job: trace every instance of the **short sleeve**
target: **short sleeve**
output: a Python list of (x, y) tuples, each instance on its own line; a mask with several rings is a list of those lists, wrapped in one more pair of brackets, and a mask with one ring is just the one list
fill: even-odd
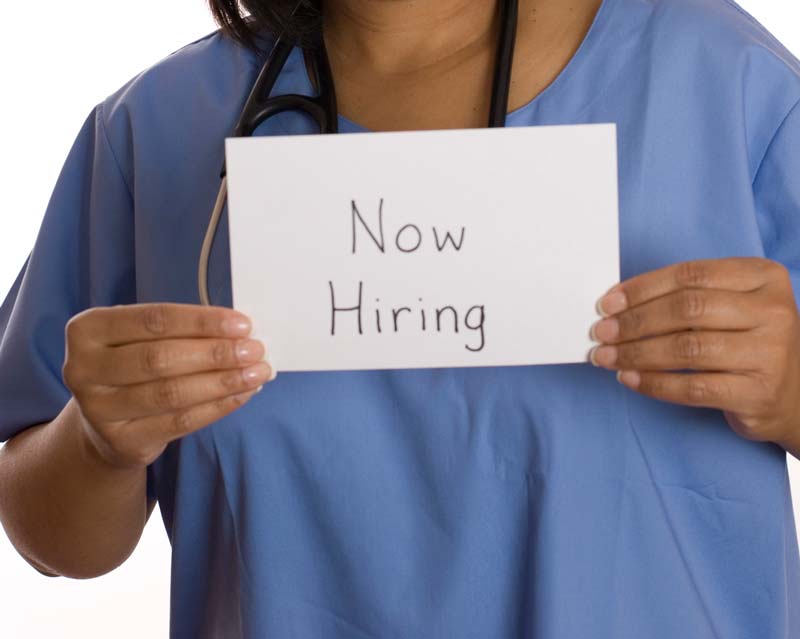
[(107, 137), (103, 119), (103, 108), (100, 104), (91, 113), (81, 129), (58, 178), (33, 247), (10, 291), (0, 306), (0, 441), (6, 441), (27, 427), (51, 420), (61, 411), (71, 396), (63, 381), (62, 374), (65, 352), (65, 325), (72, 316), (90, 307), (134, 303), (136, 299), (133, 209), (132, 197), (116, 155)]
[(800, 102), (798, 102), (783, 119), (767, 149), (754, 180), (753, 186), (766, 257), (782, 263), (790, 272), (796, 301), (800, 308)]

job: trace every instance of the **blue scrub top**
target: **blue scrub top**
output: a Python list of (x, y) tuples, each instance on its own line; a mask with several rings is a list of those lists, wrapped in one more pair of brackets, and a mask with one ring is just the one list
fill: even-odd
[[(304, 373), (284, 373), (238, 412), (170, 446), (148, 470), (148, 491), (157, 497), (172, 547), (171, 638), (238, 638), (669, 639), (788, 639), (800, 636), (800, 567), (784, 451), (772, 444), (747, 441), (733, 433), (718, 410), (679, 406), (644, 397), (619, 385), (611, 371), (576, 365)], [(729, 0), (604, 0), (584, 42), (559, 77), (534, 100), (510, 114), (508, 126), (616, 121), (618, 128), (622, 278), (688, 259), (752, 255), (777, 259), (791, 270), (796, 293), (800, 281), (800, 64), (761, 26)], [(216, 33), (190, 44), (134, 78), (91, 112), (64, 166), (32, 252), (0, 311), (0, 437), (5, 440), (29, 425), (53, 419), (70, 397), (61, 379), (66, 320), (87, 307), (161, 301), (197, 303), (196, 269), (199, 251), (219, 184), (223, 148), (260, 65), (256, 56)], [(211, 256), (210, 289), (215, 303), (231, 305), (228, 234), (225, 218)], [(301, 55), (295, 50), (278, 82), (278, 91), (312, 93)], [(288, 112), (257, 131), (261, 135), (314, 132), (305, 117)], [(342, 118), (343, 133), (364, 130)]]

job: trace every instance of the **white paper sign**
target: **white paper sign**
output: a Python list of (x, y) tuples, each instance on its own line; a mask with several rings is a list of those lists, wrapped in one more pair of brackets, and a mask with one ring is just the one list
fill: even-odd
[(270, 360), (279, 371), (370, 369), (538, 364), (586, 361), (597, 298), (619, 279), (616, 129), (614, 124), (433, 131), (259, 137), (226, 140), (229, 187), (229, 227), (234, 307), (254, 319), (254, 333), (266, 343)]

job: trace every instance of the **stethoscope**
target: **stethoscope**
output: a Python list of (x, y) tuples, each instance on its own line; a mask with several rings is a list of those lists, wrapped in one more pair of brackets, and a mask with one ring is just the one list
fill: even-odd
[[(271, 97), (272, 90), (294, 46), (283, 33), (275, 42), (258, 76), (235, 127), (231, 137), (248, 137), (270, 117), (289, 110), (299, 110), (314, 119), (322, 134), (338, 133), (338, 111), (332, 75), (323, 38), (319, 37), (315, 45), (304, 50), (304, 54), (309, 61), (312, 82), (319, 88), (317, 96), (290, 94)], [(513, 60), (518, 11), (518, 0), (500, 0), (500, 27), (494, 72), (488, 127), (492, 128), (505, 126)], [(226, 170), (223, 166), (219, 191), (202, 246), (198, 271), (198, 279), (200, 299), (203, 305), (211, 305), (208, 290), (208, 267), (211, 248), (227, 197), (227, 183)]]

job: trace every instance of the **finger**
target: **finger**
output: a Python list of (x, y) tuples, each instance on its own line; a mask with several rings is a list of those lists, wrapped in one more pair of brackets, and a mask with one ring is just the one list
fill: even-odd
[(165, 303), (125, 305), (89, 309), (79, 322), (74, 322), (76, 330), (80, 331), (86, 339), (112, 346), (145, 341), (178, 338), (244, 337), (250, 334), (251, 324), (247, 316), (237, 311), (223, 307), (209, 307), (200, 305)]
[(94, 395), (91, 402), (83, 402), (90, 406), (91, 414), (86, 415), (92, 420), (102, 416), (102, 421), (119, 421), (137, 419), (172, 412), (250, 390), (271, 380), (274, 376), (271, 366), (265, 362), (259, 362), (246, 368), (227, 371), (217, 371), (179, 377), (171, 377), (147, 383), (116, 387), (101, 390)]
[(607, 343), (617, 343), (684, 330), (691, 328), (727, 330), (745, 330), (760, 326), (759, 312), (763, 307), (763, 296), (749, 292), (736, 292), (713, 289), (683, 289), (646, 302), (611, 317), (601, 319), (592, 326), (591, 333), (594, 339)]
[(637, 340), (614, 345), (601, 345), (590, 352), (591, 360), (595, 365), (614, 370), (696, 370), (742, 372), (761, 370), (764, 358), (764, 345), (746, 331), (686, 331), (662, 336)]
[(142, 443), (157, 441), (167, 443), (181, 438), (208, 426), (232, 413), (249, 401), (260, 391), (259, 387), (245, 392), (220, 398), (184, 409), (135, 421), (125, 426), (135, 430), (135, 435)]
[(644, 395), (668, 402), (689, 406), (715, 408), (735, 412), (746, 412), (752, 404), (753, 383), (747, 376), (730, 373), (676, 373), (643, 371), (620, 371), (617, 376), (621, 383)]
[(250, 339), (237, 340), (229, 339), (176, 339), (140, 342), (102, 349), (93, 371), (92, 382), (108, 386), (121, 386), (215, 370), (229, 370), (258, 362), (265, 356), (266, 350), (261, 341)]
[(755, 257), (698, 260), (683, 262), (638, 275), (618, 284), (610, 289), (598, 302), (598, 311), (605, 316), (617, 313), (675, 291), (687, 288), (718, 289), (743, 292), (755, 290), (765, 285), (778, 271), (777, 264), (767, 259)]

